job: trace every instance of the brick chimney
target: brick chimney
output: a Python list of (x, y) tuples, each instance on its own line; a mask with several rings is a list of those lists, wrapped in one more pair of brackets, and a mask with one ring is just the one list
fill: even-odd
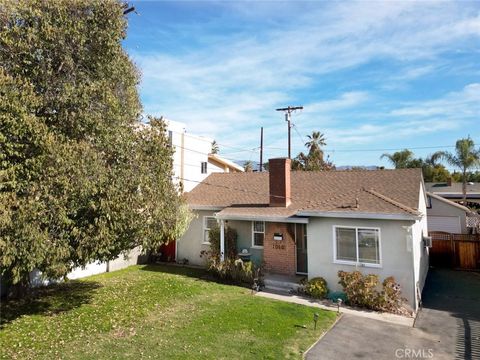
[(447, 186), (452, 186), (452, 177), (449, 177), (447, 180)]
[(290, 179), (291, 159), (287, 158), (277, 158), (273, 159), (269, 159), (269, 184), (270, 202), (270, 206), (275, 207), (288, 207), (291, 203), (291, 183)]

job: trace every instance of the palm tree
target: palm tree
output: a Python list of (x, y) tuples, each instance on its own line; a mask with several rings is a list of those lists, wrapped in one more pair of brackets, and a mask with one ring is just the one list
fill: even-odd
[(212, 144), (211, 145), (211, 154), (217, 154), (219, 151), (219, 146), (217, 142), (215, 141), (217, 140), (213, 140)]
[(431, 154), (425, 158), (424, 162), (429, 165), (433, 167), (436, 167), (440, 165), (439, 160), (441, 160), (442, 156), (442, 152), (440, 151), (434, 152), (436, 153)]
[(466, 197), (467, 171), (472, 168), (480, 165), (480, 150), (475, 148), (475, 144), (473, 140), (469, 137), (456, 140), (455, 153), (445, 152), (441, 152), (441, 158), (445, 160), (449, 165), (454, 166), (462, 170), (462, 183), (463, 201), (466, 201)]
[(323, 150), (322, 152), (321, 147), (326, 145), (324, 134), (318, 131), (313, 131), (311, 135), (307, 135), (307, 138), (310, 140), (305, 143), (305, 145), (309, 150), (309, 155), (312, 155), (316, 153), (319, 154), (323, 155)]
[(243, 166), (244, 166), (244, 171), (247, 172), (252, 172), (253, 170), (253, 165), (252, 161), (246, 161)]
[(407, 149), (404, 149), (404, 150), (396, 152), (392, 154), (385, 153), (381, 155), (380, 159), (387, 158), (389, 161), (396, 169), (407, 168), (411, 167), (412, 164), (414, 160), (413, 156), (413, 152)]

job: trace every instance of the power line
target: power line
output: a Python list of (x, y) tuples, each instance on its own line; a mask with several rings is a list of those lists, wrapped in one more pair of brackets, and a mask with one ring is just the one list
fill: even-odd
[(292, 124), (292, 125), (296, 131), (296, 132), (300, 138), (303, 144), (307, 143), (306, 142), (302, 135), (300, 133), (296, 125), (297, 124)]
[[(436, 149), (451, 148), (455, 148), (455, 145), (446, 145), (440, 146), (429, 146), (413, 147), (405, 146), (407, 147), (393, 148), (383, 148), (361, 149), (333, 149), (325, 148), (321, 151), (334, 153), (335, 152), (365, 152), (388, 151), (399, 151), (407, 149), (411, 150), (428, 149)], [(267, 149), (276, 150), (283, 150), (283, 148), (277, 147), (270, 147), (266, 146), (263, 148)]]

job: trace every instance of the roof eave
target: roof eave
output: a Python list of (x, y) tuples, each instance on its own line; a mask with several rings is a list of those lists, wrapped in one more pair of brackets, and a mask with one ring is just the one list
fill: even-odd
[(399, 214), (377, 213), (348, 212), (312, 211), (300, 211), (296, 213), (299, 216), (320, 217), (337, 218), (369, 219), (384, 220), (411, 220), (415, 221), (420, 220), (423, 216), (420, 214), (416, 215), (412, 214)]
[(310, 219), (302, 217), (289, 217), (267, 216), (241, 215), (229, 215), (215, 214), (216, 218), (222, 220), (228, 220), (251, 221), (257, 221), (274, 222), (291, 223), (295, 223), (308, 224)]
[(447, 199), (434, 193), (428, 192), (427, 191), (427, 195), (444, 203), (448, 205), (452, 206), (469, 213), (472, 212), (471, 210), (464, 206)]
[(221, 206), (205, 205), (191, 205), (190, 203), (189, 208), (191, 210), (207, 210), (216, 211), (220, 211), (225, 208)]

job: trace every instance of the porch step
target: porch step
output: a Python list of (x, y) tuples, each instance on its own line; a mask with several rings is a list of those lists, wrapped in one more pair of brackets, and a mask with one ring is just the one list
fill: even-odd
[(264, 279), (265, 289), (279, 292), (286, 293), (296, 292), (300, 286), (299, 282), (301, 279), (301, 277), (295, 278), (284, 277), (278, 276), (270, 276), (266, 275)]

